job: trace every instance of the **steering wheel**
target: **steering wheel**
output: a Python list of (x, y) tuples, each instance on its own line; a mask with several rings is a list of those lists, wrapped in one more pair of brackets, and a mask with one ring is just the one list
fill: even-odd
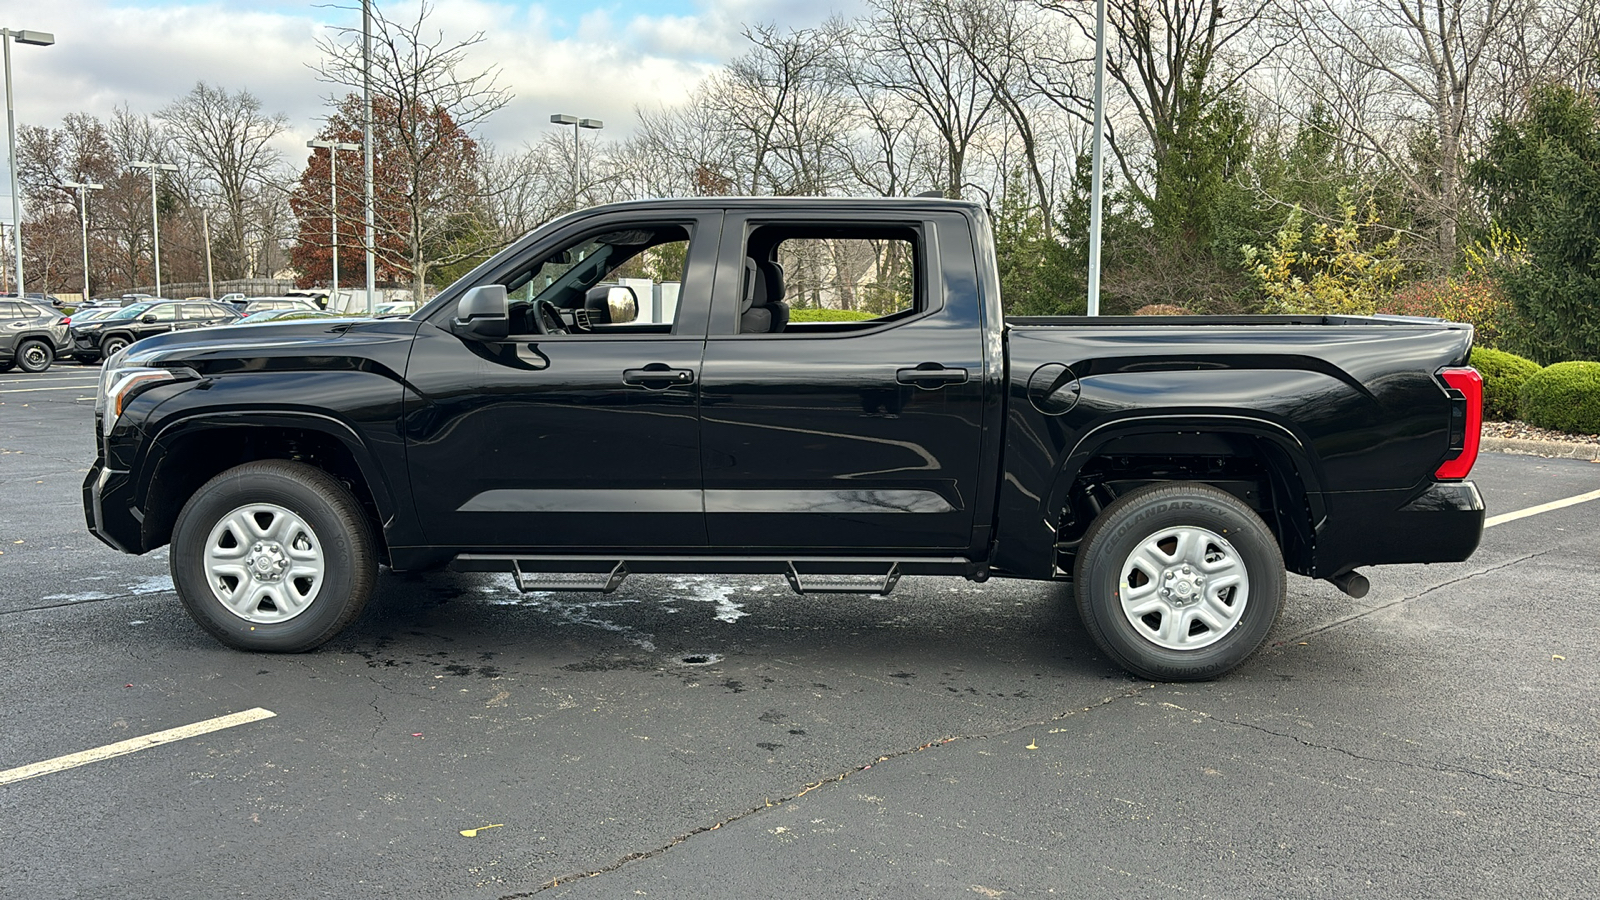
[(537, 333), (548, 335), (564, 335), (569, 333), (561, 318), (558, 308), (551, 302), (547, 300), (540, 300), (535, 304), (533, 324)]

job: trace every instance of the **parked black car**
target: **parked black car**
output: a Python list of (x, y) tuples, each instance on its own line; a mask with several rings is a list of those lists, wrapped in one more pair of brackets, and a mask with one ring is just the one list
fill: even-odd
[(107, 316), (71, 328), (71, 351), (74, 358), (81, 363), (91, 363), (112, 355), (135, 341), (157, 334), (233, 322), (239, 318), (239, 313), (230, 306), (210, 301), (150, 301), (127, 306)]
[(35, 302), (0, 299), (0, 371), (7, 371), (15, 366), (25, 372), (38, 373), (48, 369), (56, 357), (70, 350), (68, 318)]

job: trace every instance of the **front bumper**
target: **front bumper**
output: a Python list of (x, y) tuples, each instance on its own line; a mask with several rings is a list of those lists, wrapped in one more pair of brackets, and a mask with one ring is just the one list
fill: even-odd
[(128, 472), (105, 467), (103, 460), (97, 459), (89, 471), (83, 485), (83, 499), (87, 526), (93, 535), (109, 546), (124, 553), (139, 554), (143, 552), (142, 537), (142, 515), (134, 504), (134, 487)]

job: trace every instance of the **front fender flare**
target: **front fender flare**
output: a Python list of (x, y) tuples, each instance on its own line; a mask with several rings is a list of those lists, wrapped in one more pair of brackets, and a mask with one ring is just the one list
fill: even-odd
[(355, 427), (341, 419), (327, 414), (302, 410), (252, 410), (248, 411), (205, 411), (183, 416), (174, 421), (163, 423), (159, 431), (148, 441), (132, 469), (142, 489), (137, 502), (143, 508), (147, 503), (146, 492), (169, 449), (180, 439), (204, 430), (250, 428), (295, 429), (320, 433), (336, 440), (349, 452), (366, 483), (381, 522), (387, 523), (393, 518), (397, 505), (393, 489), (375, 454)]

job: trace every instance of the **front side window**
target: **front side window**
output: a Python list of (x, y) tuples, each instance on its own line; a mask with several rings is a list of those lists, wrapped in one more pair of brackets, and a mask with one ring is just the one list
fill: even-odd
[(690, 228), (680, 224), (651, 224), (609, 230), (586, 237), (532, 262), (505, 279), (514, 333), (534, 333), (534, 319), (541, 304), (554, 312), (570, 333), (670, 333), (674, 324), (691, 241)]

